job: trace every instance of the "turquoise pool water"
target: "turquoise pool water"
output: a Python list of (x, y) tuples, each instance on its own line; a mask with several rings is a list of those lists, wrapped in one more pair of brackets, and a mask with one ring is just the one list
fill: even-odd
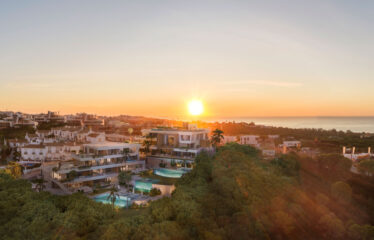
[[(122, 196), (117, 196), (115, 203), (115, 206), (122, 207), (127, 207), (127, 204), (131, 205), (131, 201), (128, 197)], [(112, 204), (111, 199), (108, 199), (109, 193), (104, 193), (106, 194), (97, 195), (99, 196), (94, 197), (94, 199), (96, 202), (100, 202), (106, 204)]]
[(152, 181), (142, 180), (136, 180), (135, 183), (135, 190), (137, 190), (143, 192), (149, 192), (152, 188), (153, 181), (152, 183)]
[(154, 170), (154, 174), (159, 176), (171, 178), (179, 178), (189, 170), (183, 169), (169, 169), (159, 168)]

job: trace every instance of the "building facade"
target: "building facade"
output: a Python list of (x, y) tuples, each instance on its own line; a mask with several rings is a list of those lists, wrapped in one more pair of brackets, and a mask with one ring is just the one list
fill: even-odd
[(150, 141), (149, 151), (147, 155), (147, 166), (151, 168), (156, 168), (160, 166), (167, 167), (175, 167), (179, 166), (186, 167), (192, 166), (195, 158), (201, 151), (212, 151), (208, 135), (210, 130), (206, 129), (166, 128), (156, 128), (148, 131), (148, 138), (146, 141)]
[(104, 143), (86, 144), (83, 145), (83, 152), (72, 156), (73, 161), (65, 163), (65, 164), (52, 172), (52, 177), (67, 186), (67, 187), (75, 189), (84, 186), (92, 187), (98, 185), (116, 183), (119, 172), (124, 171), (132, 171), (143, 170), (145, 167), (145, 162), (139, 159), (139, 151), (140, 145), (138, 144), (103, 142)]

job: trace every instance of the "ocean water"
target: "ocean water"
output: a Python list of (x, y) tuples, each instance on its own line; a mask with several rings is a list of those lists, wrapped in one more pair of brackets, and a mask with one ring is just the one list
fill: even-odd
[(327, 130), (335, 129), (345, 131), (349, 130), (355, 132), (361, 132), (374, 133), (374, 117), (369, 117), (253, 117), (231, 118), (225, 118), (210, 120), (215, 121), (223, 122), (227, 121), (244, 122), (253, 122), (258, 125), (274, 126), (278, 127), (299, 128), (321, 128)]

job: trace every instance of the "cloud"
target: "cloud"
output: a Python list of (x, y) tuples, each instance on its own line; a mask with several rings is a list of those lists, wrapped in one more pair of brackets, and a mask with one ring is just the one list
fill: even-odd
[(249, 80), (247, 81), (237, 81), (225, 82), (222, 84), (229, 85), (258, 85), (267, 86), (286, 87), (297, 87), (302, 86), (302, 84), (297, 82), (290, 82), (276, 81), (258, 80)]
[(236, 93), (247, 92), (250, 90), (246, 88), (225, 88), (221, 90), (224, 92), (231, 92)]

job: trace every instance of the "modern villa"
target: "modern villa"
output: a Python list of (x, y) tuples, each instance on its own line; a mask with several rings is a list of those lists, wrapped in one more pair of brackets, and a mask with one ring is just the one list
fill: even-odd
[(66, 163), (53, 171), (52, 174), (53, 178), (59, 181), (69, 188), (77, 189), (83, 186), (91, 186), (112, 183), (116, 183), (118, 174), (121, 171), (128, 171), (141, 170), (145, 168), (145, 162), (140, 160), (139, 159), (139, 152), (140, 144), (119, 143), (111, 142), (99, 142), (101, 143), (88, 144), (84, 144), (82, 153), (72, 155), (73, 161)]
[(168, 128), (170, 127), (152, 129), (148, 131), (148, 138), (151, 143), (149, 147), (149, 152), (147, 158), (147, 166), (151, 168), (166, 167), (176, 167), (180, 166), (185, 167), (190, 167), (198, 153), (202, 151), (210, 151), (212, 148), (208, 137), (209, 131), (208, 129), (199, 129), (193, 125), (189, 125), (182, 128)]

